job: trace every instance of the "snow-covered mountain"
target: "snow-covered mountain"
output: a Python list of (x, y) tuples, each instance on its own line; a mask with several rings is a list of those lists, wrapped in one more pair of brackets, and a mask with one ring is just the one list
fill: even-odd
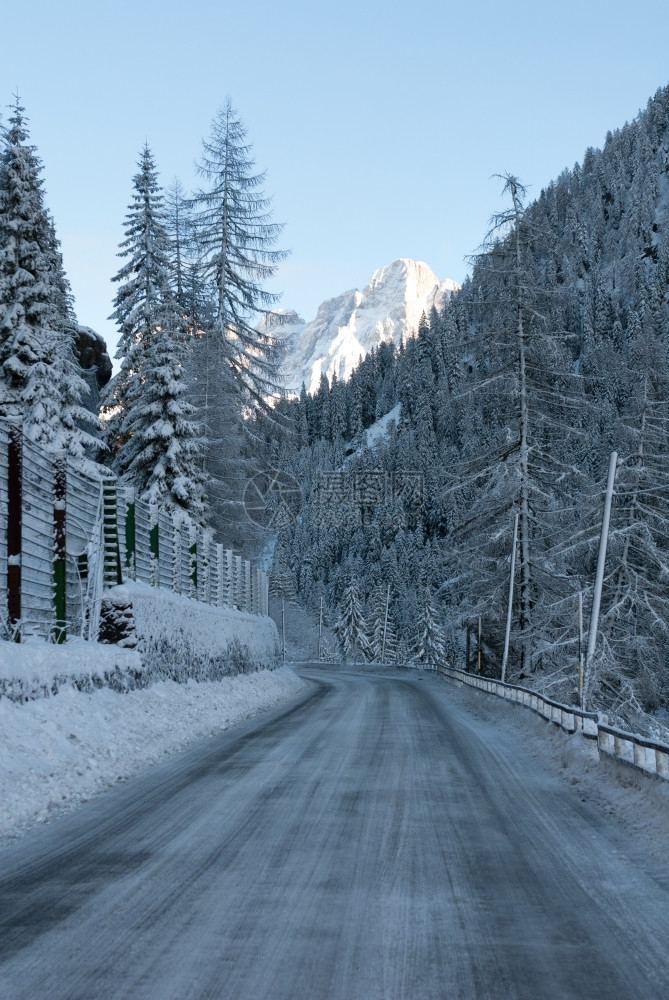
[(323, 371), (330, 377), (335, 371), (339, 379), (347, 379), (360, 360), (374, 347), (384, 341), (402, 342), (415, 334), (423, 311), (427, 314), (433, 305), (438, 308), (446, 297), (459, 287), (456, 282), (449, 279), (440, 282), (427, 263), (402, 258), (375, 271), (362, 290), (350, 290), (321, 303), (315, 319), (307, 323), (295, 313), (286, 314), (287, 322), (281, 328), (282, 336), (286, 338), (287, 352), (284, 368), (284, 385), (289, 391), (299, 392), (303, 382), (308, 392), (316, 392)]

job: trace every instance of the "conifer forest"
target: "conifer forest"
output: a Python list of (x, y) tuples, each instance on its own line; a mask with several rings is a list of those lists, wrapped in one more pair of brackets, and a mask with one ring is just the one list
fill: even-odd
[[(669, 713), (669, 87), (659, 91), (635, 120), (609, 133), (602, 149), (590, 148), (532, 201), (520, 177), (499, 176), (504, 206), (473, 253), (466, 282), (423, 318), (407, 342), (382, 341), (362, 358), (349, 380), (323, 375), (317, 392), (290, 395), (282, 388), (286, 355), (278, 298), (266, 288), (286, 255), (244, 123), (229, 100), (215, 115), (199, 159), (200, 188), (187, 192), (178, 181), (165, 188), (148, 144), (129, 168), (129, 200), (110, 310), (119, 334), (114, 377), (99, 343), (94, 365), (84, 358), (96, 335), (79, 326), (53, 219), (47, 208), (42, 164), (18, 97), (3, 127), (0, 163), (0, 417), (20, 420), (29, 439), (91, 469), (109, 470), (159, 509), (212, 530), (218, 539), (270, 571), (274, 595), (323, 625), (322, 658), (360, 662), (448, 662), (540, 690), (561, 703), (586, 705), (652, 736), (667, 735)], [(250, 518), (244, 500), (249, 481), (281, 476), (301, 495), (284, 520)], [(608, 471), (615, 452), (614, 481), (595, 645), (586, 656), (600, 547)]]

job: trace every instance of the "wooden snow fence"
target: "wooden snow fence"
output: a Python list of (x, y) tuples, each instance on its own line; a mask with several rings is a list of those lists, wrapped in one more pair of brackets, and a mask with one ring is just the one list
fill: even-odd
[(70, 635), (97, 640), (102, 591), (128, 580), (137, 581), (212, 605), (263, 615), (268, 613), (268, 574), (214, 541), (209, 531), (178, 520), (135, 498), (134, 491), (117, 483), (112, 474), (97, 479), (74, 467), (67, 457), (50, 454), (25, 438), (20, 423), (0, 420), (0, 632), (7, 638), (35, 635), (60, 643)]

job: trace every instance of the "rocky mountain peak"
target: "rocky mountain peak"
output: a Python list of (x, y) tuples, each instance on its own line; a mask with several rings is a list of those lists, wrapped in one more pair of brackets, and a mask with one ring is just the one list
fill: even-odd
[(404, 257), (374, 271), (362, 289), (353, 289), (326, 300), (320, 306), (314, 319), (307, 323), (294, 313), (286, 314), (282, 332), (288, 346), (284, 370), (284, 385), (290, 391), (298, 393), (303, 382), (310, 393), (316, 391), (323, 373), (331, 377), (335, 371), (339, 379), (347, 379), (362, 357), (381, 342), (401, 343), (416, 333), (422, 313), (428, 313), (433, 306), (440, 307), (446, 297), (460, 287), (450, 279), (441, 282), (426, 263)]

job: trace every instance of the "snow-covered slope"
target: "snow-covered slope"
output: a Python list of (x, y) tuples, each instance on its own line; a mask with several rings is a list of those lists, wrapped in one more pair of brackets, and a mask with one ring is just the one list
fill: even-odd
[(438, 308), (446, 297), (460, 286), (449, 278), (440, 282), (427, 264), (403, 258), (375, 271), (364, 288), (351, 290), (322, 303), (314, 320), (306, 322), (293, 313), (282, 329), (288, 348), (284, 371), (284, 384), (289, 391), (298, 392), (303, 382), (310, 393), (317, 390), (323, 371), (330, 377), (335, 371), (339, 379), (346, 379), (359, 362), (372, 348), (385, 341), (403, 342), (415, 334), (423, 311), (427, 314), (434, 304)]
[(374, 449), (378, 444), (386, 439), (391, 428), (391, 425), (398, 425), (401, 414), (401, 404), (397, 403), (390, 411), (365, 430), (366, 444), (369, 449)]

